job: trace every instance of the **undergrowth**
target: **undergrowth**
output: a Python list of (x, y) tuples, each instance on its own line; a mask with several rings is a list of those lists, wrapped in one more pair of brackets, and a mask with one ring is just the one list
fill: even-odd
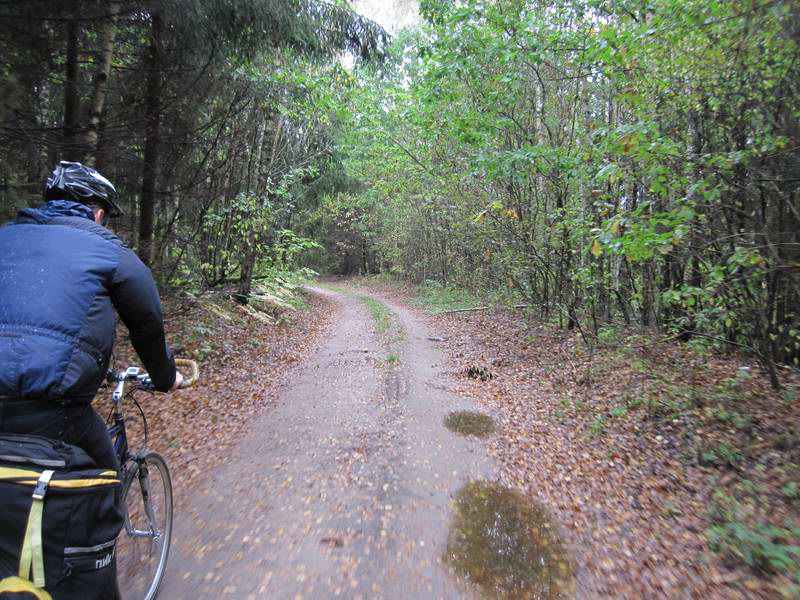
[(770, 500), (752, 482), (745, 480), (736, 485), (732, 493), (719, 490), (714, 492), (709, 510), (709, 515), (713, 524), (706, 532), (709, 548), (721, 556), (724, 561), (732, 566), (743, 563), (758, 571), (780, 574), (789, 581), (781, 591), (786, 597), (800, 597), (800, 527), (787, 524), (778, 524), (762, 521), (752, 522), (757, 505), (762, 508)]
[(437, 314), (451, 310), (457, 310), (482, 306), (481, 299), (470, 291), (458, 288), (445, 286), (432, 282), (427, 282), (423, 284), (415, 287), (415, 295), (414, 304), (424, 309), (433, 314)]

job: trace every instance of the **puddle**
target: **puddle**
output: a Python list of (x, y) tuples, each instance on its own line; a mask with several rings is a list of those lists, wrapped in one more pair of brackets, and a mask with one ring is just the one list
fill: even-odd
[(486, 597), (500, 599), (556, 600), (575, 598), (575, 587), (569, 557), (543, 510), (523, 495), (493, 483), (472, 482), (460, 490), (456, 497), (456, 514), (449, 536), (445, 560), (459, 575), (480, 586)]
[(448, 414), (444, 420), (444, 425), (450, 430), (465, 436), (485, 437), (493, 433), (495, 429), (494, 421), (491, 417), (477, 412), (467, 411), (456, 411)]

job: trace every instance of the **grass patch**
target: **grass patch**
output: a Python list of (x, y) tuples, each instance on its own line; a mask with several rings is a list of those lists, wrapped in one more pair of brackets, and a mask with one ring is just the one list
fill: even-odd
[(400, 363), (399, 343), (401, 342), (404, 336), (404, 332), (391, 310), (383, 303), (373, 298), (366, 296), (358, 296), (367, 308), (374, 323), (376, 333), (380, 336), (386, 345), (386, 349), (389, 353), (385, 359), (386, 365), (395, 365)]
[(621, 407), (613, 407), (609, 412), (610, 416), (616, 418), (620, 418), (626, 415), (629, 410), (625, 407), (619, 406)]
[[(351, 298), (355, 298), (362, 302), (368, 310), (371, 318), (373, 320), (376, 333), (384, 339), (393, 351), (392, 345), (403, 338), (403, 331), (391, 310), (382, 302), (372, 297), (359, 294), (351, 287), (340, 286), (325, 282), (318, 282), (319, 286), (331, 291)], [(386, 362), (392, 364), (400, 362), (399, 355), (393, 353), (386, 357)], [(358, 278), (351, 281), (359, 282), (363, 285), (370, 282), (370, 278)]]
[(601, 345), (611, 346), (619, 343), (620, 335), (618, 329), (613, 326), (605, 326), (598, 329), (597, 334), (597, 342)]
[(791, 482), (782, 487), (781, 492), (787, 499), (794, 500), (800, 499), (800, 487), (796, 482)]
[(626, 393), (622, 395), (625, 402), (626, 409), (631, 411), (636, 410), (642, 406), (643, 402), (642, 398), (637, 396), (629, 395)]
[(376, 331), (380, 334), (383, 335), (387, 334), (391, 328), (392, 324), (391, 311), (382, 303), (372, 298), (366, 297), (361, 297), (361, 301), (366, 305), (375, 324)]
[(354, 293), (349, 288), (337, 285), (332, 284), (325, 282), (318, 281), (314, 283), (317, 287), (331, 291), (345, 296), (352, 297)]

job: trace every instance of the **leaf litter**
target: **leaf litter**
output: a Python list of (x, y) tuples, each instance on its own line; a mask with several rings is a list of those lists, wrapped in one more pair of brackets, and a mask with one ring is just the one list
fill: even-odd
[[(427, 316), (429, 323), (445, 340), (450, 372), (458, 381), (458, 393), (484, 404), (496, 418), (496, 434), (486, 442), (501, 466), (500, 482), (538, 501), (553, 515), (576, 562), (577, 598), (663, 598), (756, 599), (800, 597), (794, 576), (773, 567), (770, 558), (791, 560), (800, 540), (800, 504), (796, 487), (800, 477), (800, 382), (795, 374), (787, 374), (785, 391), (775, 393), (755, 367), (739, 355), (694, 350), (688, 345), (637, 332), (620, 332), (628, 344), (598, 345), (591, 350), (572, 332), (560, 330), (519, 311), (486, 311)], [(413, 290), (396, 284), (365, 282), (374, 291), (412, 305)], [(466, 376), (470, 365), (490, 365), (494, 379), (481, 381)], [(724, 535), (726, 531), (742, 534), (738, 537)]]

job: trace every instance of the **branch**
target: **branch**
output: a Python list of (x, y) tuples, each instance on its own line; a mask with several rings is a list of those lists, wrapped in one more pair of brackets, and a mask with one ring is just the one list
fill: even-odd
[(435, 175), (430, 169), (429, 167), (424, 164), (412, 153), (390, 135), (387, 133), (385, 133), (386, 137), (406, 154), (417, 164), (421, 167), (429, 174), (433, 176)]
[[(492, 307), (487, 306), (482, 306), (480, 307), (476, 307), (443, 311), (438, 314), (449, 314), (467, 312), (486, 310)], [(528, 304), (519, 304), (508, 308), (512, 309), (516, 309), (527, 308), (534, 305)]]

